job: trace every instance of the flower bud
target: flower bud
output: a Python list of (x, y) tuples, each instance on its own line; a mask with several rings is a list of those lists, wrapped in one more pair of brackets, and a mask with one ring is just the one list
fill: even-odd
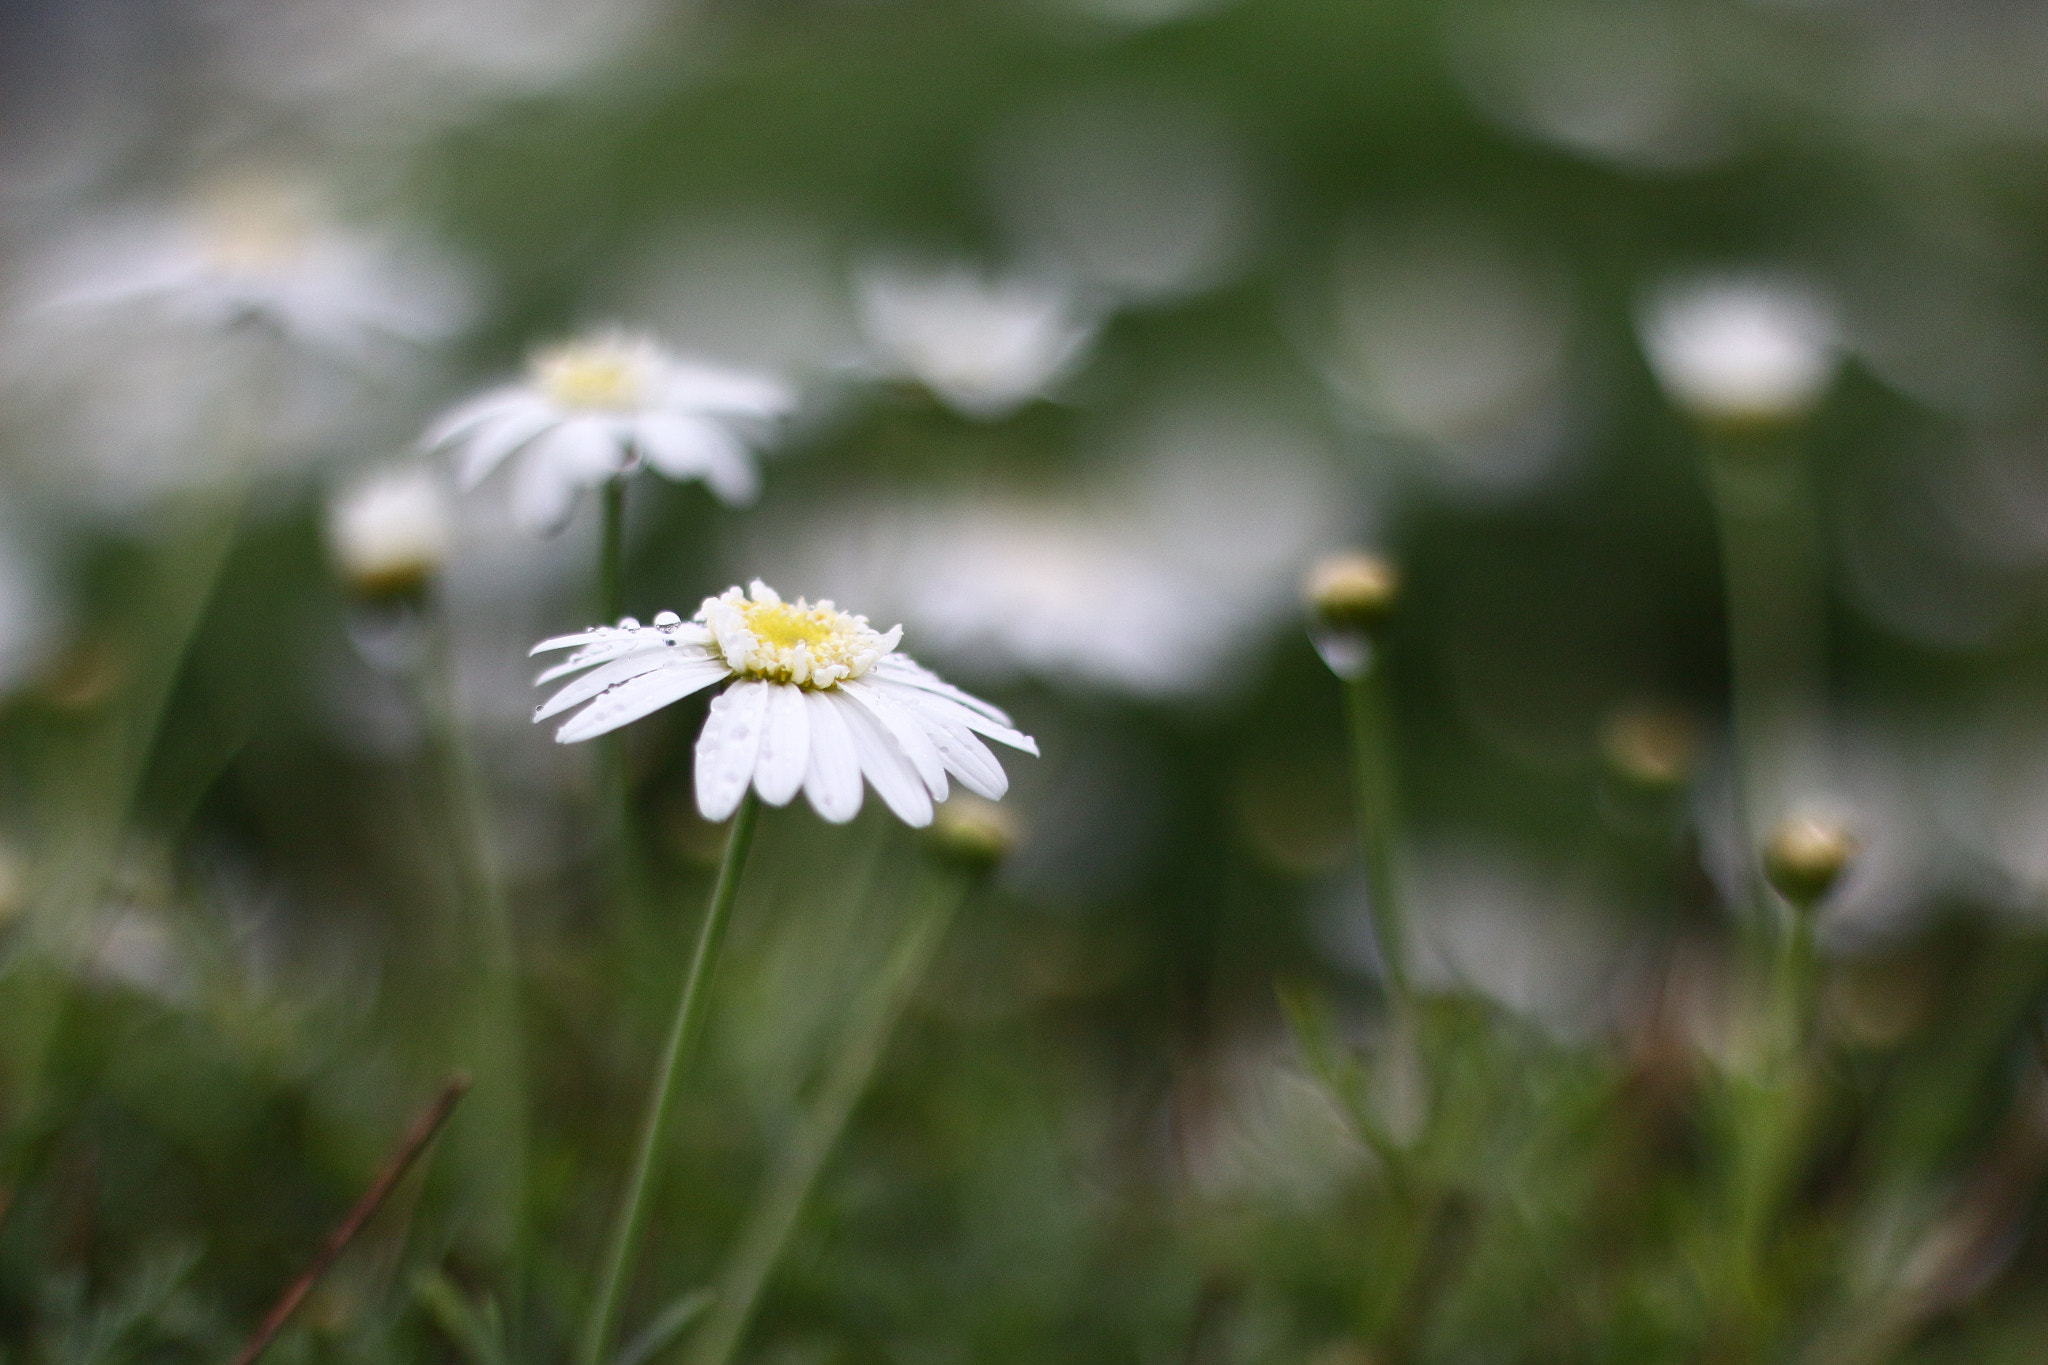
[(1361, 677), (1370, 666), (1373, 636), (1391, 615), (1399, 597), (1399, 575), (1391, 563), (1380, 556), (1350, 551), (1325, 558), (1313, 566), (1304, 581), (1304, 594), (1311, 616), (1311, 638), (1325, 663), (1343, 679)]
[(328, 538), (336, 566), (351, 589), (363, 597), (377, 599), (408, 596), (420, 592), (445, 564), (451, 549), (452, 535), (444, 492), (430, 470), (418, 467), (386, 470), (372, 475), (337, 495), (329, 505)]
[(930, 837), (939, 858), (969, 871), (979, 873), (992, 870), (1013, 850), (1018, 838), (1014, 819), (1006, 808), (964, 793), (957, 793), (935, 807)]
[(1856, 855), (1859, 845), (1852, 833), (1838, 821), (1812, 816), (1798, 816), (1783, 821), (1772, 831), (1764, 851), (1764, 870), (1770, 885), (1795, 906), (1806, 910), (1819, 902), (1833, 887)]
[(1666, 395), (1683, 413), (1708, 426), (1739, 429), (1771, 428), (1797, 421), (1816, 407), (1838, 366), (1838, 345), (1832, 310), (1823, 298), (1793, 283), (1722, 276), (1660, 290), (1644, 310), (1639, 327), (1649, 363)]

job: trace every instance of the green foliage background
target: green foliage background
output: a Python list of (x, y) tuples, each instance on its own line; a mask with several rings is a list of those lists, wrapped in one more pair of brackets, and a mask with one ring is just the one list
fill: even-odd
[[(1490, 850), (1519, 869), (1527, 893), (1471, 883), (1482, 958), (1593, 973), (1598, 1001), (1561, 1019), (1489, 978), (1433, 978), (1406, 1033), (1327, 926), (1358, 914), (1339, 688), (1292, 620), (1274, 622), (1217, 695), (1172, 703), (1030, 679), (986, 687), (1047, 750), (1014, 762), (1020, 867), (974, 887), (794, 1232), (740, 1354), (795, 1365), (874, 1362), (2036, 1360), (2048, 1333), (2039, 1179), (2048, 1147), (2039, 1037), (2048, 929), (2023, 853), (2048, 837), (1990, 772), (2041, 745), (2044, 555), (1971, 551), (1972, 450), (2019, 449), (1998, 506), (2034, 526), (2048, 403), (2036, 344), (2048, 326), (2048, 119), (2006, 77), (2048, 41), (1999, 5), (1698, 3), (1667, 10), (1670, 62), (1712, 96), (1729, 148), (1699, 165), (1645, 166), (1517, 131), (1460, 82), (1459, 35), (1479, 23), (1622, 22), (1596, 6), (1246, 0), (1143, 25), (1028, 0), (791, 0), (667, 11), (599, 75), (399, 129), (256, 100), (215, 81), (208, 45), (237, 11), (93, 9), (98, 30), (54, 2), (12, 13), (17, 111), (37, 127), (87, 117), (92, 74), (136, 69), (95, 33), (157, 41), (126, 107), (148, 130), (84, 172), (89, 191), (13, 199), (7, 251), (112, 199), (245, 159), (309, 168), (359, 214), (423, 224), (476, 261), (491, 303), (425, 395), (393, 396), (387, 456), (435, 409), (629, 298), (674, 225), (739, 220), (821, 226), (844, 262), (900, 244), (1003, 259), (986, 148), (1023, 110), (1105, 90), (1187, 100), (1241, 131), (1256, 185), (1253, 247), (1216, 287), (1120, 312), (1060, 400), (976, 424), (901, 386), (844, 385), (793, 427), (751, 512), (649, 479), (635, 484), (627, 607), (645, 617), (747, 578), (750, 526), (819, 524), (862, 500), (1078, 485), (1158, 392), (1222, 376), (1324, 435), (1373, 541), (1401, 562), (1405, 597), (1382, 649), (1411, 845)], [(10, 409), (1, 488), (69, 604), (60, 641), (0, 713), (9, 916), (0, 997), (0, 1349), (22, 1363), (209, 1359), (231, 1355), (452, 1069), (479, 1078), (451, 1129), (274, 1347), (274, 1361), (557, 1360), (575, 1335), (655, 1049), (719, 845), (690, 809), (689, 756), (701, 700), (636, 725), (625, 742), (644, 895), (631, 907), (609, 897), (595, 758), (546, 756), (547, 735), (469, 718), (516, 939), (516, 1001), (486, 1000), (487, 952), (466, 912), (450, 782), (429, 740), (378, 750), (337, 731), (330, 703), (370, 612), (335, 581), (321, 533), (327, 474), (280, 474), (253, 493), (188, 653), (160, 647), (189, 567), (165, 566), (180, 506), (139, 527), (77, 516), (32, 471), (52, 438)], [(1729, 684), (1714, 523), (1696, 438), (1660, 399), (1636, 348), (1633, 310), (1673, 271), (1726, 263), (1793, 267), (1837, 291), (1853, 326), (1918, 287), (1955, 306), (1922, 333), (1926, 386), (1856, 349), (1809, 433), (1827, 557), (1830, 705), (1875, 819), (1861, 829), (1872, 864), (1915, 849), (1880, 913), (1824, 939), (1818, 1046), (1789, 1080), (1709, 1038), (1718, 1007), (1744, 1019), (1740, 922), (1709, 875)], [(768, 811), (628, 1306), (627, 1336), (719, 1275), (766, 1166), (799, 1122), (853, 1007), (911, 908), (950, 891), (926, 846), (871, 805), (850, 828)], [(1357, 420), (1323, 388), (1300, 337), (1360, 224), (1473, 222), (1557, 269), (1573, 319), (1562, 465), (1524, 491), (1474, 497), (1436, 475), (1429, 443)], [(1602, 724), (1644, 699), (1693, 715), (1706, 738), (1692, 786), (1647, 790), (1602, 756)], [(2020, 375), (1990, 401), (1943, 404), (1941, 354), (1970, 341)], [(153, 985), (105, 968), (105, 936), (139, 914), (178, 969)], [(553, 630), (592, 615), (581, 566), (535, 589)], [(1531, 897), (1599, 906), (1590, 968), (1568, 924), (1520, 915)], [(1398, 1182), (1361, 1133), (1391, 1115), (1415, 1174)], [(2015, 819), (2021, 855), (2000, 865), (1975, 822), (1987, 808)], [(1787, 1135), (1764, 1178), (1741, 1166), (1760, 1132)], [(524, 678), (519, 654), (459, 664)]]

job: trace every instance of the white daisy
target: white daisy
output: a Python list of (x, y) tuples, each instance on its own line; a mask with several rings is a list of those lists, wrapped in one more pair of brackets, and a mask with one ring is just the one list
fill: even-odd
[(994, 707), (953, 687), (895, 650), (903, 628), (881, 633), (826, 601), (787, 603), (758, 579), (745, 594), (737, 587), (704, 602), (691, 623), (665, 611), (646, 627), (633, 620), (540, 642), (533, 653), (576, 647), (574, 655), (539, 676), (537, 685), (588, 669), (536, 711), (536, 721), (584, 706), (556, 732), (564, 744), (595, 737), (705, 688), (733, 678), (734, 684), (714, 700), (695, 752), (698, 809), (709, 820), (723, 820), (735, 811), (750, 786), (770, 805), (786, 805), (801, 789), (820, 816), (837, 824), (853, 819), (862, 805), (864, 776), (895, 814), (913, 827), (929, 824), (952, 776), (974, 794), (997, 800), (1007, 790), (1007, 776), (979, 735), (1036, 755), (1038, 746)]
[(453, 530), (446, 494), (436, 471), (417, 467), (381, 469), (350, 483), (330, 500), (327, 515), (328, 542), (337, 568), (352, 589), (371, 597), (401, 594), (418, 588), (438, 574), (452, 552)]
[(65, 331), (163, 329), (188, 338), (250, 327), (267, 329), (306, 353), (359, 366), (390, 341), (421, 344), (442, 340), (466, 320), (469, 290), (442, 264), (396, 241), (346, 230), (325, 217), (313, 191), (288, 181), (248, 179), (214, 185), (182, 205), (110, 216), (48, 253), (34, 268), (30, 306), (36, 319)]
[(861, 324), (887, 372), (913, 379), (965, 416), (985, 420), (1002, 417), (1044, 392), (1079, 360), (1099, 329), (1101, 318), (1064, 288), (1043, 278), (990, 278), (963, 264), (928, 273), (891, 269), (870, 269), (857, 281)]
[(110, 510), (134, 510), (171, 491), (200, 487), (264, 466), (329, 455), (385, 437), (377, 426), (424, 371), (423, 348), (455, 334), (471, 314), (474, 290), (462, 266), (428, 246), (388, 232), (353, 230), (323, 214), (317, 193), (287, 181), (257, 179), (216, 186), (183, 201), (107, 212), (80, 220), (24, 258), (0, 298), (0, 382), (48, 427), (32, 451), (64, 496), (85, 495)]
[(566, 524), (582, 491), (630, 473), (644, 462), (673, 480), (701, 479), (723, 502), (749, 503), (759, 487), (749, 442), (794, 404), (794, 392), (777, 378), (673, 356), (651, 338), (611, 333), (544, 350), (534, 355), (525, 381), (493, 390), (455, 408), (428, 430), (427, 447), (453, 449), (459, 483), (471, 489), (510, 457), (517, 456), (512, 493), (514, 514), (528, 529), (547, 534)]

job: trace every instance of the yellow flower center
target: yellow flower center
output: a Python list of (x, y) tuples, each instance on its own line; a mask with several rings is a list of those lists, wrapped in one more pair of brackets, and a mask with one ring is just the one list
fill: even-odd
[(876, 660), (892, 651), (900, 637), (900, 628), (885, 633), (872, 630), (865, 618), (839, 611), (830, 603), (785, 602), (757, 582), (752, 600), (736, 588), (719, 598), (707, 599), (699, 618), (711, 628), (717, 649), (734, 672), (748, 677), (821, 689), (864, 675)]
[(534, 383), (553, 402), (568, 409), (617, 411), (637, 407), (646, 400), (651, 366), (645, 349), (625, 342), (609, 340), (568, 344), (540, 353), (531, 364)]

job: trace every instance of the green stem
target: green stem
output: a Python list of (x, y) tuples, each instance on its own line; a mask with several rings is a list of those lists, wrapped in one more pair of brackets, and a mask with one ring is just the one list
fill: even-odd
[(818, 1177), (870, 1082), (902, 1013), (918, 987), (971, 884), (956, 876), (933, 883), (912, 921), (885, 962), (843, 1039), (811, 1108), (774, 1161), (740, 1235), (703, 1333), (691, 1355), (692, 1365), (727, 1365), (744, 1337), (756, 1305)]
[(1717, 1316), (1738, 1351), (1767, 1331), (1775, 1310), (1769, 1264), (1774, 1227), (1796, 1171), (1806, 1133), (1805, 1050), (1814, 986), (1811, 907), (1793, 906), (1772, 895), (1763, 881), (1762, 852), (1770, 828), (1824, 772), (1825, 593), (1800, 431), (1710, 433), (1707, 461), (1720, 542), (1729, 640), (1735, 763), (1735, 825), (1742, 852), (1744, 918), (1763, 1033), (1749, 1070), (1729, 1077), (1723, 1138), (1725, 1245)]
[(616, 1219), (578, 1356), (579, 1365), (603, 1365), (631, 1258), (645, 1220), (654, 1162), (662, 1146), (680, 1073), (702, 1029), (707, 1010), (708, 984), (716, 968), (758, 816), (759, 798), (750, 789), (735, 815), (709, 907), (704, 918), (655, 1075), (626, 1187)]
[(1398, 1014), (1405, 1015), (1409, 992), (1406, 932), (1397, 865), (1398, 790), (1388, 728), (1381, 663), (1376, 659), (1344, 683), (1353, 780), (1371, 916), (1388, 992)]
[(1821, 566), (1802, 451), (1790, 434), (1738, 444), (1729, 438), (1709, 448), (1708, 463), (1721, 550), (1731, 671), (1738, 832), (1744, 844), (1748, 898), (1767, 905), (1756, 869), (1768, 825), (1818, 772), (1825, 664), (1825, 618)]

